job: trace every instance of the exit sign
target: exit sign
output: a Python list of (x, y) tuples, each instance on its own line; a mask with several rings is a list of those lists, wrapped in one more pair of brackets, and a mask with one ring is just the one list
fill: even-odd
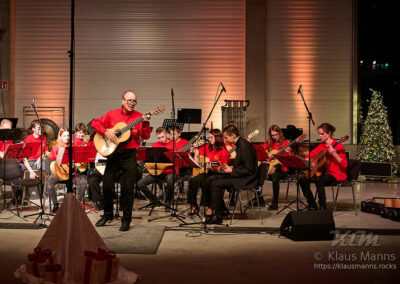
[(8, 89), (8, 81), (0, 81), (0, 89)]

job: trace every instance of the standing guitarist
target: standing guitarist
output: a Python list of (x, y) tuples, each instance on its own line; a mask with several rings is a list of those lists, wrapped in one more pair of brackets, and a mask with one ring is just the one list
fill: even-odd
[(105, 115), (92, 121), (91, 125), (94, 130), (108, 140), (117, 141), (118, 138), (115, 131), (111, 129), (117, 122), (122, 122), (129, 124), (143, 117), (144, 122), (141, 122), (131, 129), (131, 134), (130, 139), (125, 143), (119, 144), (117, 150), (111, 155), (107, 159), (103, 181), (104, 207), (104, 215), (96, 224), (96, 226), (103, 226), (109, 221), (113, 219), (113, 187), (120, 169), (122, 171), (121, 178), (121, 203), (123, 211), (122, 223), (119, 231), (129, 231), (132, 215), (134, 192), (134, 185), (136, 182), (136, 149), (140, 144), (140, 137), (145, 140), (149, 139), (151, 130), (147, 121), (150, 119), (150, 116), (144, 116), (139, 112), (134, 109), (137, 103), (137, 96), (132, 90), (128, 90), (123, 93), (121, 103), (121, 108), (107, 112)]
[[(336, 141), (332, 136), (336, 128), (328, 123), (322, 123), (318, 128), (318, 133), (322, 143), (312, 150), (310, 154), (306, 158), (312, 161), (314, 157), (318, 156), (319, 153), (327, 151), (328, 153), (325, 157), (330, 163), (325, 172), (321, 175), (315, 178), (315, 182), (318, 194), (320, 210), (326, 210), (326, 200), (325, 187), (338, 182), (344, 181), (347, 177), (347, 158), (345, 152), (344, 146), (340, 143), (333, 147)], [(305, 176), (298, 179), (304, 195), (307, 199), (308, 207), (311, 210), (316, 210), (317, 208), (314, 198), (310, 189), (310, 185)]]
[[(265, 143), (264, 143), (263, 147), (268, 153), (274, 150), (279, 151), (288, 146), (289, 145), (289, 141), (285, 139), (282, 131), (278, 125), (271, 125), (268, 132), (269, 137)], [(280, 185), (279, 181), (283, 179), (287, 176), (288, 170), (284, 165), (278, 164), (275, 170), (271, 175), (273, 186), (273, 197), (272, 202), (268, 209), (270, 211), (278, 209), (278, 204)], [(288, 153), (290, 153), (290, 148), (284, 150)], [(270, 167), (272, 166), (270, 163)]]

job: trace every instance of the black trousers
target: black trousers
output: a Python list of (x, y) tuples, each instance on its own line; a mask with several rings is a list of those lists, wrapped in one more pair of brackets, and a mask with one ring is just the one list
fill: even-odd
[(282, 170), (278, 168), (271, 176), (272, 183), (273, 187), (273, 198), (272, 202), (274, 203), (278, 203), (280, 187), (280, 180), (284, 179), (288, 174), (288, 172), (286, 171), (282, 171)]
[[(324, 174), (311, 180), (316, 183), (315, 184), (317, 189), (318, 197), (320, 206), (326, 206), (326, 198), (325, 187), (338, 182), (337, 181), (336, 179), (333, 175), (329, 174)], [(315, 201), (312, 193), (310, 189), (310, 185), (308, 181), (305, 176), (301, 176), (298, 181), (301, 187), (303, 193), (306, 198), (309, 205), (314, 205)]]
[(121, 208), (123, 211), (123, 216), (121, 221), (126, 222), (130, 222), (132, 218), (132, 213), (134, 197), (134, 186), (136, 182), (136, 173), (137, 169), (136, 154), (136, 148), (114, 153), (107, 159), (105, 172), (103, 178), (104, 209), (104, 215), (112, 219), (113, 213), (113, 199), (114, 195), (113, 193), (114, 185), (121, 170)]
[(209, 207), (211, 202), (211, 185), (215, 180), (219, 179), (225, 175), (226, 174), (217, 173), (213, 172), (209, 172), (206, 176), (206, 183), (204, 183), (204, 175), (202, 174), (199, 175), (190, 179), (189, 183), (189, 187), (187, 195), (187, 202), (191, 205), (197, 205), (197, 196), (199, 188), (202, 188), (202, 193), (201, 197), (200, 206), (205, 206)]
[(228, 189), (233, 188), (233, 185), (236, 178), (232, 178), (230, 174), (224, 174), (220, 176), (220, 178), (212, 182), (211, 187), (211, 199), (210, 208), (214, 210), (217, 214), (222, 212), (222, 211), (226, 210), (226, 208), (223, 197), (224, 197), (224, 193), (225, 189)]
[(98, 203), (102, 202), (102, 197), (101, 188), (100, 184), (103, 179), (103, 177), (100, 172), (95, 169), (89, 176), (88, 179), (89, 191), (92, 201)]

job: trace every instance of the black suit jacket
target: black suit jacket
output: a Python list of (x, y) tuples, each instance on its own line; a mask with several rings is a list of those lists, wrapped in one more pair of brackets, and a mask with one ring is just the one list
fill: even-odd
[(244, 189), (254, 187), (258, 184), (256, 179), (257, 173), (257, 156), (256, 151), (252, 144), (245, 139), (240, 136), (235, 144), (236, 148), (236, 157), (232, 164), (233, 167), (231, 176), (233, 181), (233, 186), (237, 189)]

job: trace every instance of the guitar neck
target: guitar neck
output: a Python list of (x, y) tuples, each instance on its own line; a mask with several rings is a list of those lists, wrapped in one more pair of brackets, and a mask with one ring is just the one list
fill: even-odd
[(196, 135), (190, 139), (181, 149), (176, 152), (185, 152), (189, 150), (191, 146), (198, 137)]
[(143, 120), (144, 122), (144, 118), (142, 117), (138, 119), (127, 125), (120, 130), (121, 134), (122, 134), (131, 129), (135, 126), (142, 122)]

